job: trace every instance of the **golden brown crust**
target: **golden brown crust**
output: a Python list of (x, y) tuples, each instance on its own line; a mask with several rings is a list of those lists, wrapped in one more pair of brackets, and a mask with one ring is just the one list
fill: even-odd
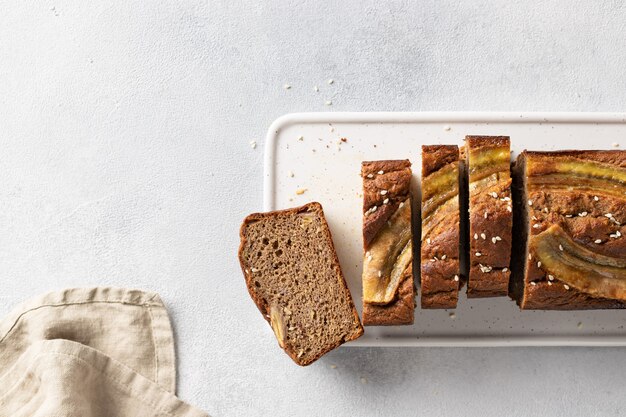
[(521, 309), (553, 310), (575, 310), (598, 309), (621, 309), (626, 308), (626, 304), (617, 300), (602, 298), (595, 298), (571, 288), (568, 291), (560, 281), (553, 281), (551, 286), (546, 280), (535, 283), (535, 285), (528, 285), (525, 289), (525, 294), (521, 305)]
[[(421, 308), (455, 308), (458, 300), (458, 292), (462, 284), (459, 262), (460, 238), (459, 187), (459, 147), (454, 145), (431, 145), (422, 147), (422, 222), (421, 261)], [(445, 192), (452, 194), (443, 203), (453, 203), (453, 212), (438, 212), (436, 208), (430, 210), (433, 214), (427, 217), (425, 207), (428, 199), (435, 199)], [(436, 186), (432, 191), (430, 185), (434, 181), (441, 181), (441, 176), (443, 172), (452, 177), (451, 193), (447, 182), (439, 192)], [(431, 226), (426, 227), (427, 221)]]
[[(402, 204), (410, 204), (410, 185), (412, 174), (410, 160), (384, 160), (382, 161), (368, 161), (362, 162), (361, 174), (363, 181), (363, 231), (364, 253), (368, 250), (374, 239)], [(376, 305), (363, 302), (363, 325), (399, 325), (412, 324), (415, 306), (415, 291), (412, 264), (402, 273), (402, 280), (398, 288), (396, 296), (391, 303), (384, 305)]]
[[(545, 175), (552, 175), (558, 161), (596, 162), (611, 165), (618, 169), (626, 168), (626, 152), (617, 150), (605, 151), (582, 150), (578, 151), (534, 152), (524, 151), (517, 159), (518, 176), (525, 178), (526, 184), (523, 207), (528, 213), (527, 237), (530, 241), (553, 225), (558, 225), (574, 242), (588, 248), (599, 255), (623, 259), (626, 255), (626, 240), (620, 237), (626, 231), (626, 197), (615, 194), (615, 189), (603, 189), (585, 188), (585, 178), (566, 180), (565, 186), (557, 180), (551, 188), (546, 187)], [(625, 301), (594, 296), (576, 289), (566, 283), (568, 277), (559, 277), (557, 273), (544, 270), (546, 266), (538, 262), (538, 257), (530, 244), (528, 256), (524, 261), (525, 267), (524, 275), (515, 279), (522, 282), (513, 286), (512, 295), (516, 298), (522, 309), (569, 310), (626, 308)], [(526, 165), (529, 160), (532, 164), (532, 175), (530, 175)]]
[(626, 167), (626, 160), (625, 151), (621, 150), (563, 150), (561, 151), (551, 151), (547, 152), (533, 151), (523, 151), (523, 155), (536, 159), (544, 159), (551, 160), (556, 157), (571, 157), (579, 159), (600, 162), (613, 165), (620, 167)]
[(424, 145), (422, 148), (422, 178), (426, 177), (432, 173), (439, 170), (448, 164), (456, 162), (459, 160), (459, 148), (455, 145)]
[(410, 193), (411, 165), (410, 160), (385, 160), (383, 161), (368, 161), (362, 162), (361, 175), (363, 179), (363, 237), (364, 247), (368, 246), (376, 235), (398, 208), (399, 203), (407, 199)]
[[(466, 140), (469, 181), (469, 275), (467, 294), (469, 298), (504, 296), (508, 294), (510, 259), (512, 239), (512, 211), (510, 165), (510, 139), (506, 136), (467, 136)], [(486, 163), (482, 159), (490, 153), (494, 153), (494, 159)]]
[(465, 142), (470, 151), (475, 150), (480, 150), (486, 148), (495, 148), (503, 147), (510, 148), (510, 136), (489, 136), (473, 135), (469, 135), (465, 137)]
[(298, 356), (298, 352), (291, 350), (286, 345), (283, 349), (291, 358), (294, 362), (301, 366), (306, 366), (312, 363), (328, 352), (336, 348), (346, 342), (356, 339), (362, 335), (364, 331), (348, 287), (340, 267), (339, 260), (335, 251), (331, 233), (324, 215), (323, 209), (321, 204), (317, 202), (312, 202), (301, 206), (288, 209), (262, 213), (254, 213), (247, 216), (244, 220), (240, 228), (240, 244), (238, 252), (238, 256), (240, 264), (246, 283), (249, 294), (264, 318), (270, 325), (269, 308), (255, 290), (254, 281), (251, 275), (247, 273), (245, 264), (243, 251), (246, 244), (246, 227), (251, 223), (271, 216), (280, 215), (289, 215), (307, 212), (318, 212), (323, 224), (327, 242), (331, 246), (334, 257), (331, 263), (335, 265), (341, 278), (340, 281), (345, 292), (345, 296), (350, 304), (355, 324), (357, 328), (357, 332), (331, 346), (312, 359), (305, 362)]

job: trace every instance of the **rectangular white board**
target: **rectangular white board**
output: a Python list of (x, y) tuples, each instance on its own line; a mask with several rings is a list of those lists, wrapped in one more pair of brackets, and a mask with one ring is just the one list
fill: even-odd
[[(362, 202), (360, 168), (363, 160), (410, 159), (413, 165), (414, 183), (418, 182), (421, 169), (421, 144), (462, 144), (465, 135), (506, 135), (511, 137), (513, 159), (521, 150), (610, 149), (626, 147), (626, 113), (452, 113), (428, 112), (424, 113), (312, 113), (290, 114), (277, 119), (269, 129), (265, 144), (264, 177), (264, 209), (268, 211), (296, 206), (315, 200), (322, 204), (330, 226), (341, 265), (359, 312), (361, 308), (362, 233)], [(367, 327), (364, 336), (348, 345), (353, 346), (541, 346), (558, 345), (587, 346), (626, 346), (626, 310), (585, 311), (521, 311), (510, 298), (466, 299), (464, 287), (456, 310), (422, 310), (419, 306), (419, 288), (414, 326)], [(307, 189), (301, 195), (296, 190)]]

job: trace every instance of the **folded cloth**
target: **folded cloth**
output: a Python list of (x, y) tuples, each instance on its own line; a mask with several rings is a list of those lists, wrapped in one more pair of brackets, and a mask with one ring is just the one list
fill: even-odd
[(71, 289), (38, 297), (21, 305), (0, 322), (0, 417), (9, 416), (101, 417), (154, 416), (207, 416), (203, 412), (193, 408), (175, 397), (176, 373), (173, 334), (167, 312), (157, 294), (134, 290), (110, 288)]

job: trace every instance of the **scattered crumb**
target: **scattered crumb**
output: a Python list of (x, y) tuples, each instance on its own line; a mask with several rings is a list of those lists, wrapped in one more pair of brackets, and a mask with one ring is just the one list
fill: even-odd
[(454, 319), (456, 318), (456, 314), (453, 312), (449, 313), (450, 320), (451, 319), (455, 320)]
[(360, 381), (362, 384), (366, 384), (368, 383), (368, 379), (366, 377), (362, 377), (361, 376)]
[(614, 147), (617, 148), (621, 145), (619, 143), (615, 142), (611, 145)]
[(329, 124), (329, 130), (331, 133), (335, 131), (335, 128), (331, 125), (333, 124)]
[(325, 100), (325, 104), (326, 106), (330, 106), (332, 105), (332, 101), (331, 100), (327, 100), (326, 102)]
[(313, 89), (315, 92), (319, 92), (319, 88), (316, 84), (316, 87), (315, 85)]
[(298, 138), (299, 141), (303, 141), (304, 139), (304, 138), (301, 134)]
[(289, 84), (284, 84), (283, 88), (286, 90), (292, 89), (290, 88), (293, 87)]
[(337, 367), (337, 365), (333, 364), (331, 364), (330, 367), (332, 369), (336, 369)]
[(580, 330), (583, 326), (583, 323), (582, 322), (578, 322), (577, 326)]
[(301, 189), (297, 189), (296, 192), (297, 195), (301, 195), (305, 193), (308, 190), (305, 188), (299, 188)]
[(346, 141), (347, 143), (347, 138), (343, 137), (339, 139), (341, 140), (340, 141), (345, 143)]
[(294, 175), (293, 171), (288, 171), (289, 178), (290, 177), (292, 177), (293, 179)]
[(332, 85), (334, 82), (334, 80), (332, 79), (330, 79), (326, 82), (330, 85)]
[(250, 141), (249, 143), (252, 149), (255, 149), (257, 145), (256, 141), (254, 140)]
[(444, 131), (449, 131), (451, 130), (451, 126), (447, 125), (443, 127)]

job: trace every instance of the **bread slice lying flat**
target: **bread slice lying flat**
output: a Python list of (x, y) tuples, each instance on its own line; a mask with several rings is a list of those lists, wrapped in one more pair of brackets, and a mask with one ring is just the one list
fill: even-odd
[(275, 212), (251, 214), (244, 220), (240, 231), (241, 243), (239, 251), (239, 258), (250, 295), (264, 317), (272, 327), (279, 344), (298, 365), (304, 366), (313, 362), (329, 351), (348, 341), (354, 340), (363, 334), (363, 329), (341, 270), (322, 207), (319, 203), (310, 203), (300, 207)]

